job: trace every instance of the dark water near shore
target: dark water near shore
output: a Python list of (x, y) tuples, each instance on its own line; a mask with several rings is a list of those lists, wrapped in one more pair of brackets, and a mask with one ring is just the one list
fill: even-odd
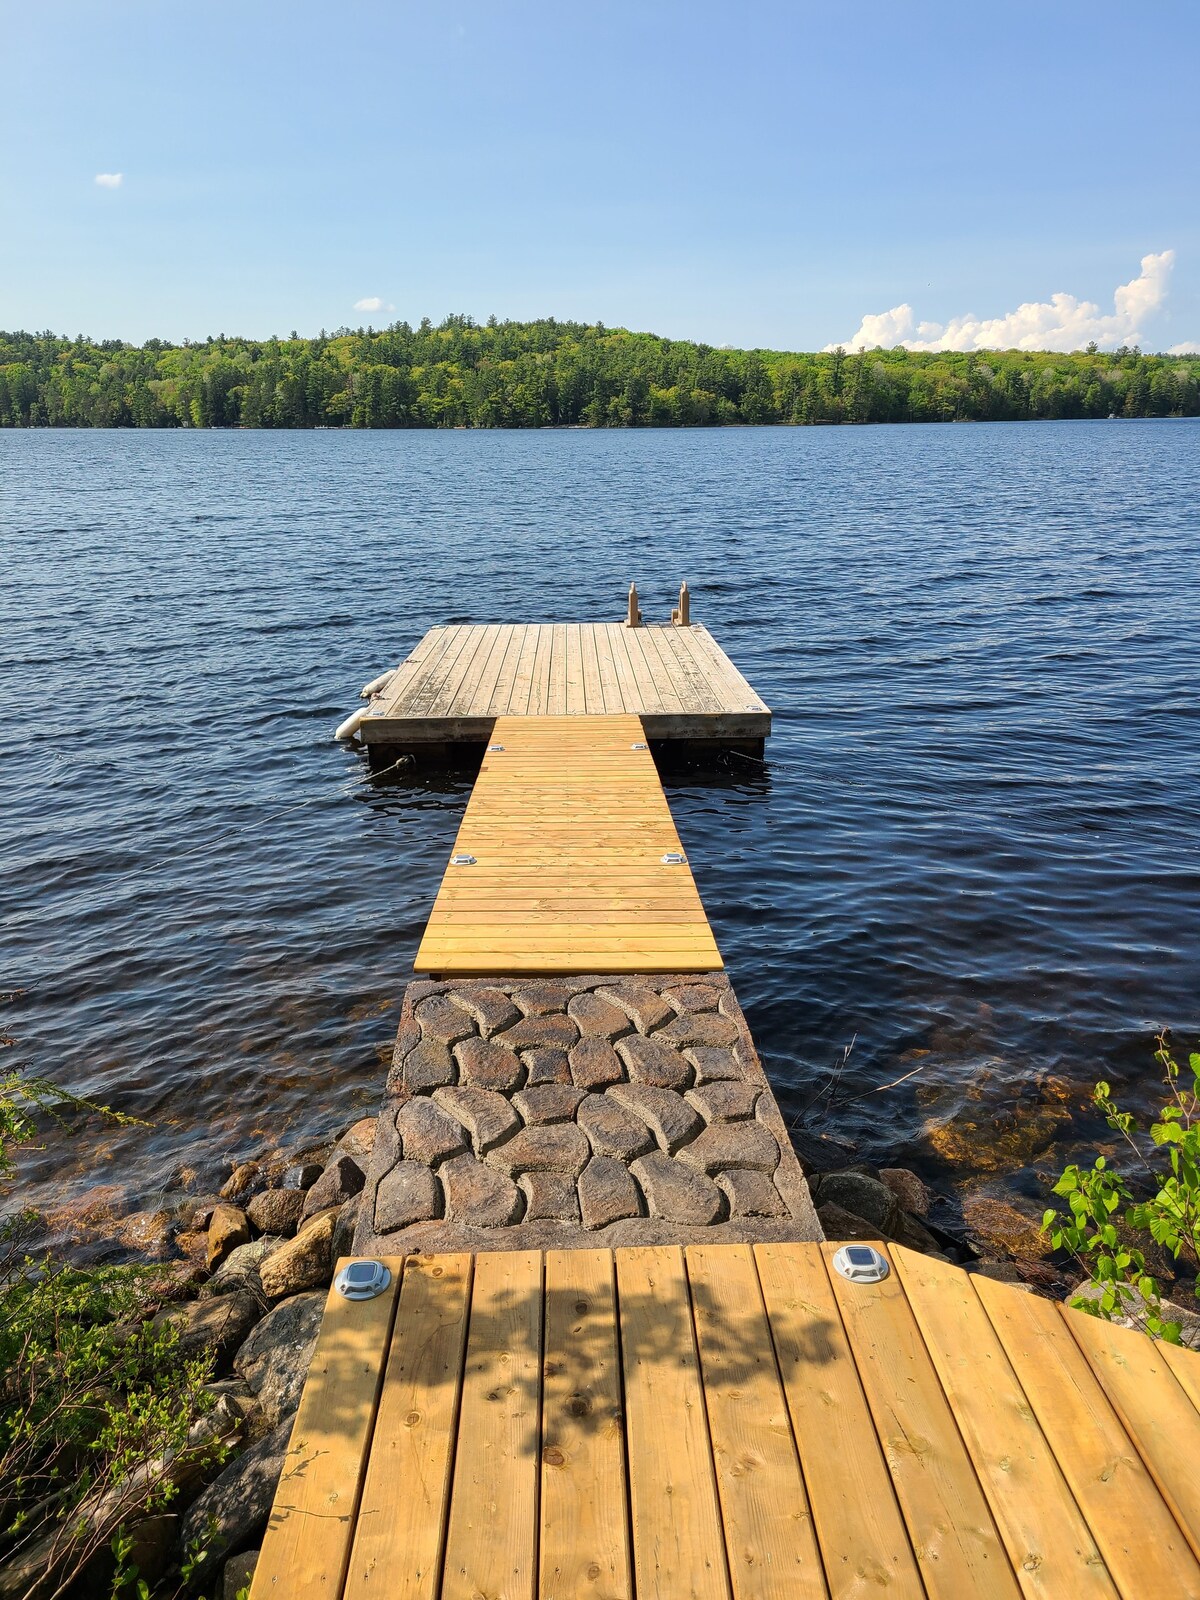
[[(648, 615), (666, 616), (682, 576), (704, 621), (776, 711), (766, 767), (740, 762), (714, 781), (671, 781), (668, 791), (705, 903), (786, 1114), (802, 1112), (855, 1041), (822, 1130), (851, 1142), (865, 1160), (914, 1166), (947, 1192), (1000, 1194), (1036, 1212), (1047, 1174), (1094, 1145), (1089, 1086), (1106, 1075), (1133, 1106), (1153, 1102), (1155, 1028), (1200, 1033), (1200, 643), (1200, 423), (1124, 423), (610, 433), (0, 433), (0, 986), (28, 989), (0, 1018), (35, 1069), (154, 1125), (129, 1132), (80, 1122), (25, 1163), (21, 1198), (61, 1210), (63, 1231), (83, 1226), (76, 1203), (99, 1184), (96, 1211), (153, 1209), (172, 1185), (210, 1186), (238, 1155), (334, 1129), (376, 1105), (402, 988), (469, 786), (452, 778), (378, 789), (330, 735), (366, 680), (401, 657), (434, 621), (618, 617), (632, 576)], [(852, 1100), (915, 1069), (898, 1088)]]

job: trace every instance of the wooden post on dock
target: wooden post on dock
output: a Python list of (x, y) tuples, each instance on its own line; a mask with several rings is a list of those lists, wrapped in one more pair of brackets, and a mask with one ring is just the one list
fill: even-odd
[(690, 627), (690, 597), (686, 581), (683, 581), (680, 586), (678, 606), (672, 612), (671, 621), (675, 626)]
[(638, 596), (635, 583), (631, 582), (629, 588), (628, 602), (627, 627), (635, 628), (641, 625), (642, 617), (639, 605)]

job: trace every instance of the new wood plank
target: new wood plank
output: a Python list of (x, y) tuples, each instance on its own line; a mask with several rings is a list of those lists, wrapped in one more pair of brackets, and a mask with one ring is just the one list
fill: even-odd
[(677, 1247), (622, 1249), (616, 1255), (622, 1367), (624, 1378), (634, 1572), (639, 1600), (729, 1600), (730, 1589), (683, 1256)]
[(345, 1578), (400, 1282), (402, 1259), (386, 1258), (393, 1279), (388, 1289), (369, 1301), (349, 1301), (331, 1287), (327, 1296), (322, 1324), (296, 1416), (251, 1588), (252, 1600), (274, 1597), (340, 1596)]
[(1200, 1479), (1195, 1468), (1200, 1461), (1200, 1419), (1161, 1352), (1162, 1346), (1142, 1333), (1061, 1306), (1063, 1320), (1097, 1376), (1196, 1554), (1200, 1556)]
[(754, 1253), (790, 1416), (832, 1600), (861, 1600), (886, 1593), (890, 1600), (925, 1600), (925, 1595), (849, 1343), (818, 1247), (809, 1245), (758, 1244)]
[(1182, 1600), (1196, 1600), (1200, 1593), (1200, 1567), (1098, 1379), (1069, 1332), (1055, 1303), (976, 1275), (974, 1287), (1124, 1600), (1140, 1600), (1147, 1595), (1172, 1594)]
[(1115, 1600), (1116, 1590), (1092, 1536), (968, 1276), (959, 1267), (892, 1245), (889, 1253), (1003, 1539), (1020, 1586), (1026, 1595), (1051, 1600)]
[(544, 1353), (539, 1600), (574, 1600), (583, 1595), (598, 1600), (632, 1600), (620, 1363), (613, 1258), (608, 1250), (547, 1251), (545, 1263), (545, 1349)]
[(688, 1246), (685, 1255), (731, 1583), (736, 1600), (825, 1600), (827, 1590), (752, 1252), (747, 1245)]
[(535, 1591), (542, 1316), (542, 1259), (536, 1251), (483, 1253), (476, 1257), (442, 1587), (442, 1600), (532, 1600)]
[(878, 1436), (884, 1448), (895, 1489), (930, 1600), (1014, 1600), (1020, 1591), (977, 1477), (897, 1276), (893, 1272), (877, 1284), (850, 1283), (831, 1270), (832, 1244), (821, 1248)]
[(435, 1600), (439, 1592), (470, 1295), (472, 1261), (469, 1255), (411, 1256), (406, 1262), (345, 1590), (345, 1600), (372, 1600), (384, 1593), (392, 1600)]

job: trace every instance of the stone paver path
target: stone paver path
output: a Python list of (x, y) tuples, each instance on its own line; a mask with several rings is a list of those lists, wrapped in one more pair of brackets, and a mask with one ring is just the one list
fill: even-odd
[(355, 1241), (356, 1252), (480, 1250), (723, 1240), (815, 1240), (822, 1237), (805, 1181), (728, 978), (713, 976), (578, 977), (547, 979), (416, 981), (407, 990)]

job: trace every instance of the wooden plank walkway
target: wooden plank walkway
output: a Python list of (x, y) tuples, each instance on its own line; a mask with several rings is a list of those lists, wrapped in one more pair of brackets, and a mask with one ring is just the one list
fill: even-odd
[(416, 971), (444, 976), (541, 973), (698, 972), (720, 970), (722, 963), (687, 861), (664, 862), (665, 855), (684, 855), (639, 718), (628, 714), (581, 717), (498, 717), (415, 962)]
[(331, 1296), (251, 1590), (251, 1600), (476, 1600), (859, 1600), (882, 1592), (909, 1600), (1200, 1600), (1200, 1515), (1194, 1467), (1200, 1456), (1200, 1355), (1163, 1346), (958, 1268), (888, 1245), (893, 1272), (878, 1285), (851, 1284), (831, 1270), (832, 1245), (758, 1244), (393, 1258), (391, 1290), (364, 1304)]
[(370, 746), (487, 741), (496, 716), (594, 716), (624, 713), (642, 716), (647, 737), (656, 740), (762, 741), (770, 732), (771, 712), (706, 629), (699, 625), (647, 624), (601, 623), (446, 625), (429, 631), (376, 697), (359, 735)]

